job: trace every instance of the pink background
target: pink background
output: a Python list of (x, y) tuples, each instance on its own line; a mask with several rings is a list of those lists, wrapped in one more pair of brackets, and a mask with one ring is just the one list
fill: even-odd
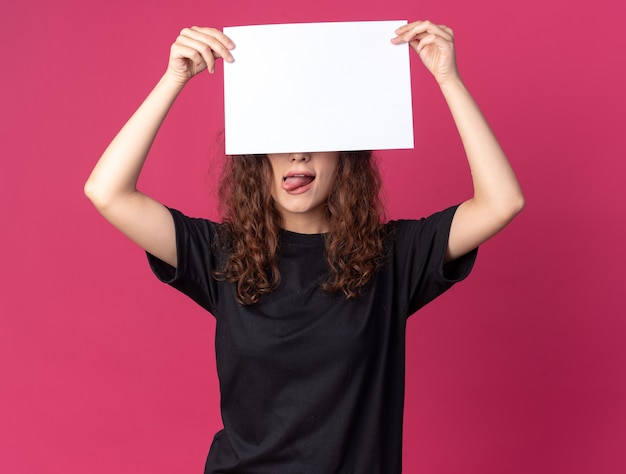
[[(105, 146), (163, 73), (170, 44), (182, 27), (196, 24), (222, 26), (275, 22), (428, 18), (455, 27), (461, 72), (504, 145), (524, 187), (528, 207), (511, 226), (482, 248), (473, 276), (409, 320), (404, 462), (406, 473), (626, 473), (626, 363), (624, 281), (626, 122), (624, 8), (621, 0), (507, 2), (500, 0), (294, 2), (108, 1), (4, 1), (0, 7), (1, 88), (0, 197), (2, 204), (0, 298), (0, 473), (200, 473), (212, 438), (220, 425), (213, 347), (214, 319), (186, 298), (154, 280), (142, 252), (102, 220), (82, 193), (82, 185)], [(141, 183), (142, 190), (190, 214), (216, 218), (213, 185), (220, 165), (218, 139), (223, 120), (221, 70), (213, 77), (197, 77), (178, 100), (157, 140)], [(467, 198), (471, 180), (449, 114), (434, 82), (412, 57), (417, 150), (383, 152), (389, 217), (418, 217)]]

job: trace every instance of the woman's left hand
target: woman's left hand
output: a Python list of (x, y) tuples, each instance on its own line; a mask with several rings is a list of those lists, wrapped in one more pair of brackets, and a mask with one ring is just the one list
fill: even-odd
[(391, 40), (393, 44), (409, 43), (419, 56), (423, 63), (432, 74), (440, 85), (459, 79), (459, 75), (456, 62), (453, 31), (445, 25), (437, 25), (429, 21), (417, 21), (398, 28), (395, 32), (397, 36)]

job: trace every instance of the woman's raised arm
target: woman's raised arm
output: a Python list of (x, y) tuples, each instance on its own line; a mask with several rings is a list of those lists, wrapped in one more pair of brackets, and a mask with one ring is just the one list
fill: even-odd
[(524, 208), (524, 198), (518, 182), (505, 154), (476, 103), (464, 85), (457, 70), (454, 46), (454, 37), (451, 29), (442, 25), (436, 25), (428, 21), (418, 21), (399, 28), (392, 42), (396, 44), (407, 42), (416, 52), (437, 81), (450, 109), (464, 146), (472, 177), (474, 192), (473, 197), (462, 203), (455, 214), (451, 227), (448, 245), (447, 260), (452, 260), (472, 250), (493, 236), (507, 225)]
[(112, 141), (99, 160), (85, 184), (85, 193), (102, 215), (113, 225), (144, 249), (171, 265), (176, 266), (176, 251), (174, 225), (169, 211), (160, 203), (137, 190), (136, 186), (141, 171), (156, 134), (175, 100), (188, 80), (206, 69), (212, 74), (216, 58), (223, 58), (229, 62), (234, 61), (230, 52), (234, 47), (232, 41), (217, 29), (194, 27), (183, 29), (171, 48), (167, 71), (145, 100)]

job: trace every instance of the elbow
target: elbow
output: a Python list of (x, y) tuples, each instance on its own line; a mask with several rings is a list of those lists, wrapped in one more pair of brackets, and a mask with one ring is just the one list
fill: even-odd
[(526, 203), (523, 195), (520, 190), (517, 196), (513, 199), (512, 198), (511, 207), (512, 216), (514, 217), (521, 212), (524, 208)]
[(525, 207), (525, 200), (523, 194), (520, 192), (511, 193), (492, 196), (484, 201), (474, 198), (474, 202), (484, 210), (484, 216), (489, 216), (489, 221), (491, 221), (493, 226), (502, 229), (516, 217)]
[(523, 211), (526, 206), (526, 200), (523, 195), (520, 194), (519, 201), (518, 199), (517, 205), (517, 209), (515, 213), (515, 215), (516, 215)]
[(98, 210), (101, 211), (106, 208), (109, 204), (111, 200), (109, 195), (104, 188), (97, 183), (91, 176), (84, 185), (83, 190), (85, 195)]
[(506, 223), (511, 221), (524, 209), (525, 205), (525, 199), (521, 191), (519, 191), (513, 195), (501, 201), (498, 212), (497, 213), (500, 220)]
[(525, 198), (523, 193), (521, 189), (520, 189), (518, 184), (518, 189), (514, 200), (516, 207), (515, 206), (516, 211), (515, 215), (519, 214), (524, 208), (526, 204)]
[(93, 197), (95, 194), (94, 187), (91, 181), (91, 179), (88, 179), (85, 183), (83, 189), (83, 191), (85, 195), (89, 200), (93, 202)]
[(116, 207), (121, 204), (128, 203), (128, 199), (132, 199), (137, 194), (137, 190), (134, 188), (128, 190), (116, 186), (112, 186), (109, 182), (97, 179), (92, 175), (85, 183), (83, 189), (85, 195), (91, 202), (99, 213), (106, 217)]
[(90, 177), (86, 182), (83, 187), (83, 191), (86, 197), (98, 208), (98, 204), (102, 199), (99, 192), (98, 187), (93, 181), (94, 180)]

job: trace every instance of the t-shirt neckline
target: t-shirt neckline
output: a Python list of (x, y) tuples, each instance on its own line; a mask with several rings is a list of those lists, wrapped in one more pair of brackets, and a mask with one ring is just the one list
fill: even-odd
[(311, 246), (311, 247), (322, 246), (324, 245), (324, 241), (326, 234), (322, 233), (318, 234), (305, 234), (299, 233), (292, 231), (281, 229), (280, 232), (280, 236), (281, 242), (294, 245)]

